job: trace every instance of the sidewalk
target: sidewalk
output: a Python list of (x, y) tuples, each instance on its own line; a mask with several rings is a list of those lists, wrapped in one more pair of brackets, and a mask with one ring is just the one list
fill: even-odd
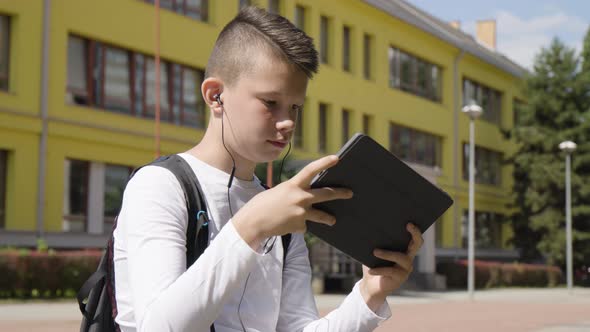
[[(388, 297), (388, 302), (392, 310), (393, 316), (375, 331), (377, 332), (400, 331), (450, 331), (454, 332), (471, 331), (496, 331), (575, 332), (590, 331), (590, 289), (576, 288), (571, 296), (565, 289), (505, 289), (481, 291), (476, 292), (474, 301), (469, 300), (466, 292), (405, 292), (400, 295)], [(74, 300), (57, 302), (9, 303), (0, 304), (0, 331), (21, 332), (63, 332), (79, 330), (80, 313)], [(317, 295), (316, 300), (321, 313), (325, 314), (340, 304), (344, 298), (344, 295)]]

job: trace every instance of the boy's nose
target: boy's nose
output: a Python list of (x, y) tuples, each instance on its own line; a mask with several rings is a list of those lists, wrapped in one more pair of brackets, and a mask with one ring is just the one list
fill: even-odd
[(288, 118), (284, 118), (276, 122), (276, 129), (282, 132), (290, 132), (294, 130), (295, 126), (295, 121), (292, 119)]

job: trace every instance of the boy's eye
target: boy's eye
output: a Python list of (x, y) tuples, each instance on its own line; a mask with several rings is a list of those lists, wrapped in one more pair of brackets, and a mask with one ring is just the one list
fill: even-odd
[(271, 107), (276, 105), (277, 104), (276, 101), (272, 100), (263, 100), (264, 104), (268, 107)]

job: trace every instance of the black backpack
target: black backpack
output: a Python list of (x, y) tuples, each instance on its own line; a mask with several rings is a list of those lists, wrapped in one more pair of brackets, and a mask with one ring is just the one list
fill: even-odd
[[(106, 248), (95, 273), (94, 272), (85, 282), (77, 294), (78, 305), (83, 316), (81, 324), (80, 331), (103, 332), (119, 332), (120, 328), (114, 319), (117, 314), (117, 307), (115, 297), (115, 285), (113, 255), (114, 241), (112, 232)], [(208, 219), (206, 211), (206, 206), (199, 183), (190, 166), (183, 158), (177, 155), (162, 156), (148, 165), (163, 167), (171, 171), (176, 177), (180, 184), (185, 196), (188, 214), (188, 220), (186, 248), (186, 263), (187, 269), (193, 264), (204, 251), (208, 244)], [(291, 234), (287, 234), (281, 237), (284, 250), (283, 258), (285, 262), (286, 255), (291, 239)], [(114, 219), (113, 232), (117, 225), (118, 220)], [(140, 168), (140, 166), (130, 176), (130, 180)], [(211, 332), (216, 331), (211, 324)]]

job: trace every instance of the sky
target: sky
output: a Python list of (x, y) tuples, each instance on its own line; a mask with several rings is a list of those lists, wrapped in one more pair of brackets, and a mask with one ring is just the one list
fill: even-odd
[(590, 26), (590, 0), (486, 0), (406, 0), (421, 9), (445, 21), (459, 20), (461, 24), (461, 29), (465, 32), (475, 36), (476, 20), (495, 19), (497, 27), (497, 50), (525, 68), (532, 69), (535, 55), (544, 47), (548, 46), (554, 37), (561, 39), (567, 46), (575, 48), (578, 52), (582, 50), (583, 39)]

